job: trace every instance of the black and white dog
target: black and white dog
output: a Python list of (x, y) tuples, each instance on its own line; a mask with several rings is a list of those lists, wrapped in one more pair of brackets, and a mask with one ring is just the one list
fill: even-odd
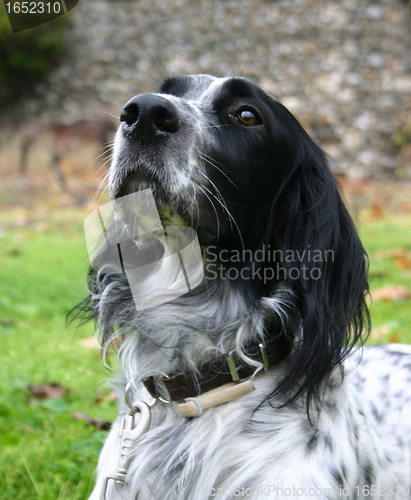
[[(116, 384), (121, 408), (101, 454), (92, 500), (185, 500), (247, 498), (410, 498), (411, 486), (411, 346), (361, 347), (369, 331), (367, 268), (366, 255), (323, 154), (285, 107), (245, 78), (199, 75), (167, 79), (157, 93), (137, 95), (125, 105), (115, 140), (109, 187), (113, 201), (143, 189), (151, 189), (164, 225), (186, 225), (196, 230), (203, 257), (205, 279), (188, 293), (169, 302), (137, 312), (125, 273), (91, 272), (89, 278), (91, 297), (81, 307), (96, 317), (105, 349), (117, 335), (122, 339), (119, 354), (123, 371)], [(130, 411), (124, 400), (126, 391), (135, 420), (122, 421)]]

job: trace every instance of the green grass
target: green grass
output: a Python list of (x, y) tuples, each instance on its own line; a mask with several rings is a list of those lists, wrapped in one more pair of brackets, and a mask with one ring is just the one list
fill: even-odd
[[(369, 278), (371, 292), (381, 287), (396, 285), (404, 285), (411, 293), (411, 269), (401, 269), (396, 266), (389, 250), (404, 249), (411, 255), (411, 216), (392, 216), (381, 221), (362, 224), (359, 229), (359, 233), (370, 259), (370, 267)], [(411, 299), (392, 302), (378, 301), (372, 302), (371, 309), (372, 324), (373, 328), (384, 326), (389, 327), (389, 333), (377, 338), (371, 336), (370, 343), (384, 343), (394, 339), (402, 343), (411, 344)]]
[[(102, 381), (109, 376), (101, 362), (98, 351), (82, 347), (80, 340), (93, 336), (93, 325), (89, 324), (76, 330), (66, 330), (64, 322), (68, 310), (86, 295), (84, 280), (88, 263), (82, 228), (84, 213), (80, 211), (53, 211), (39, 215), (24, 227), (12, 223), (22, 215), (14, 212), (0, 214), (0, 221), (6, 221), (6, 234), (0, 241), (0, 339), (1, 343), (0, 364), (0, 498), (7, 500), (57, 499), (84, 500), (91, 492), (98, 455), (106, 434), (71, 418), (71, 412), (77, 411), (108, 420), (115, 418), (115, 405), (107, 401), (96, 405), (97, 391), (104, 391)], [(379, 256), (382, 250), (397, 248), (411, 249), (411, 218), (400, 217), (362, 225), (360, 233), (371, 260), (370, 272), (372, 289), (388, 285), (403, 284), (411, 291), (411, 271), (397, 269), (390, 257)], [(390, 332), (378, 342), (387, 341), (395, 335), (401, 342), (411, 343), (411, 300), (388, 303), (375, 302), (372, 307), (373, 326), (389, 325)], [(39, 384), (45, 382), (58, 382), (69, 389), (70, 393), (62, 399), (35, 401), (30, 395), (29, 384)]]
[[(60, 499), (85, 499), (92, 489), (94, 472), (99, 451), (105, 438), (105, 433), (72, 418), (71, 413), (76, 411), (111, 420), (116, 415), (115, 405), (108, 403), (95, 404), (97, 391), (108, 374), (101, 362), (98, 351), (80, 346), (80, 340), (94, 334), (91, 324), (76, 330), (65, 330), (65, 317), (70, 308), (86, 295), (84, 280), (88, 264), (82, 229), (83, 214), (60, 213), (57, 221), (47, 217), (46, 227), (41, 226), (42, 234), (31, 227), (12, 227), (0, 241), (0, 265), (2, 269), (0, 285), (0, 336), (2, 349), (0, 356), (0, 496), (3, 500)], [(45, 382), (57, 382), (68, 388), (70, 392), (64, 399), (36, 401), (30, 396), (28, 384), (39, 384)]]

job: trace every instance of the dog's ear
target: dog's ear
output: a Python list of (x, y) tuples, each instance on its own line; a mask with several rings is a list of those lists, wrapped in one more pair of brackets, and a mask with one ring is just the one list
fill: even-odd
[(301, 148), (297, 161), (272, 205), (269, 227), (265, 242), (270, 245), (271, 251), (277, 250), (274, 264), (278, 280), (284, 280), (295, 296), (295, 312), (289, 316), (294, 325), (298, 313), (301, 327), (301, 338), (294, 338), (298, 343), (288, 372), (276, 390), (294, 394), (293, 399), (304, 392), (309, 398), (319, 396), (321, 384), (327, 376), (342, 360), (353, 345), (366, 337), (369, 331), (369, 314), (366, 301), (368, 291), (367, 272), (368, 265), (367, 256), (358, 236), (353, 222), (342, 200), (337, 182), (330, 171), (324, 154), (301, 129)]

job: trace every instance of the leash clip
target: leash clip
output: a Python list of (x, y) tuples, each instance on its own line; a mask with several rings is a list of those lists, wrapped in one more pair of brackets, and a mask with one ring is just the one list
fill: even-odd
[[(148, 404), (142, 401), (136, 401), (130, 406), (130, 412), (127, 417), (122, 419), (120, 431), (119, 435), (121, 440), (117, 467), (115, 471), (109, 471), (104, 478), (100, 492), (100, 500), (107, 500), (106, 496), (109, 479), (114, 480), (118, 484), (124, 485), (128, 468), (131, 462), (129, 454), (132, 445), (143, 435), (148, 431), (151, 420), (151, 410)], [(136, 426), (135, 424), (135, 413), (140, 412), (140, 418)]]

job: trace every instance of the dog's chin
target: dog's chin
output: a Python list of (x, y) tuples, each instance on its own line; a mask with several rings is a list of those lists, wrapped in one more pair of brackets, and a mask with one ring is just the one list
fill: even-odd
[(160, 184), (159, 179), (149, 172), (141, 170), (137, 170), (127, 174), (119, 183), (117, 187), (113, 190), (112, 195), (114, 199), (118, 199), (145, 189), (151, 189), (157, 204), (162, 204), (167, 200), (166, 191)]
[(161, 222), (163, 226), (187, 226), (195, 229), (201, 245), (207, 245), (215, 241), (217, 238), (214, 228), (197, 218), (198, 214), (192, 212), (193, 202), (192, 197), (172, 191), (161, 185), (160, 180), (150, 173), (139, 170), (128, 174), (121, 182), (118, 188), (113, 194), (113, 199), (119, 199), (130, 194), (147, 189), (151, 189), (157, 208)]

